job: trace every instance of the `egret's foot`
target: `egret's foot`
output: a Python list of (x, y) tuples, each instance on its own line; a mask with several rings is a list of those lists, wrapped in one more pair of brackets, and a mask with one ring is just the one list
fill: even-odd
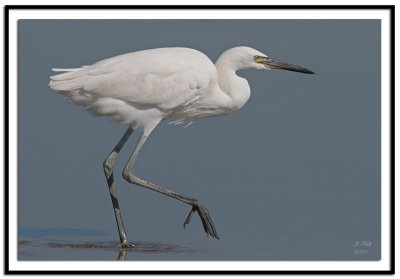
[(135, 246), (134, 244), (128, 241), (124, 241), (126, 242), (122, 242), (118, 245), (116, 246), (121, 249), (134, 248)]
[(217, 233), (208, 211), (200, 202), (196, 201), (191, 210), (187, 218), (184, 223), (184, 229), (188, 223), (189, 224), (195, 212), (197, 211), (201, 219), (203, 226), (204, 229), (207, 235), (211, 235), (213, 237), (217, 239), (219, 239), (219, 237)]

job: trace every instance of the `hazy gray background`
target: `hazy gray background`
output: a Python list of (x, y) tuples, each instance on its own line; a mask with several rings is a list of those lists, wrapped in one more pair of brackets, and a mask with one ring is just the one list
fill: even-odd
[[(138, 139), (138, 132), (128, 143), (117, 158), (115, 176), (122, 214), (130, 240), (177, 245), (195, 251), (188, 253), (128, 253), (126, 259), (145, 260), (380, 260), (380, 21), (376, 20), (19, 20), (19, 96), (19, 161), (18, 208), (20, 240), (83, 243), (117, 241), (118, 235), (106, 181), (103, 174), (102, 163), (126, 129), (122, 124), (91, 116), (81, 107), (67, 104), (62, 96), (47, 87), (52, 67), (77, 67), (116, 55), (149, 48), (181, 46), (199, 49), (215, 61), (223, 51), (234, 46), (247, 45), (278, 59), (315, 70), (316, 76), (284, 71), (240, 71), (240, 75), (247, 78), (252, 89), (252, 97), (242, 109), (229, 116), (197, 120), (189, 127), (162, 124), (153, 133), (144, 147), (135, 166), (137, 175), (198, 199), (209, 209), (221, 240), (207, 239), (197, 214), (185, 231), (182, 225), (190, 210), (190, 206), (149, 190), (127, 183), (121, 176), (121, 172)], [(116, 259), (118, 252), (95, 249), (57, 249), (31, 245), (20, 250), (20, 259)], [(357, 254), (357, 240), (371, 242), (367, 254)]]

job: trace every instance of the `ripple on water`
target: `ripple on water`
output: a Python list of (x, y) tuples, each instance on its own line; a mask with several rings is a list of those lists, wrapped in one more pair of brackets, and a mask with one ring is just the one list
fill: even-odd
[(133, 243), (135, 246), (131, 248), (123, 248), (117, 247), (119, 243), (117, 242), (104, 242), (82, 243), (60, 242), (35, 242), (28, 240), (22, 240), (18, 242), (19, 246), (45, 246), (49, 248), (57, 248), (92, 249), (118, 250), (125, 250), (130, 252), (155, 253), (178, 253), (195, 252), (185, 247), (176, 245), (153, 242), (149, 242), (137, 241)]

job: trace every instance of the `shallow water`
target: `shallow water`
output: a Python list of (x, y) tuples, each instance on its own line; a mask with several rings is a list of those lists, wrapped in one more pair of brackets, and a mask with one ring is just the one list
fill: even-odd
[(92, 256), (100, 260), (125, 260), (128, 254), (139, 253), (183, 253), (194, 252), (186, 248), (174, 245), (158, 243), (142, 242), (135, 242), (135, 247), (131, 248), (117, 248), (118, 242), (112, 242), (80, 243), (47, 242), (23, 240), (18, 242), (19, 254), (19, 260), (92, 260), (86, 256)]
[(171, 254), (194, 253), (193, 249), (172, 244), (152, 242), (138, 241), (133, 242), (134, 248), (122, 248), (118, 247), (119, 242), (115, 241), (93, 240), (81, 241), (88, 237), (92, 239), (104, 239), (106, 235), (99, 232), (91, 231), (76, 230), (46, 229), (42, 230), (38, 229), (26, 229), (20, 234), (24, 235), (18, 243), (18, 248), (19, 260), (123, 260), (128, 259), (141, 260), (147, 260), (150, 258), (144, 254), (150, 255)]

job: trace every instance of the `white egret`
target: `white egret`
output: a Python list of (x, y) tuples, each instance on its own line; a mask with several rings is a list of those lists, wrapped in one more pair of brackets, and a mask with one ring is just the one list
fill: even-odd
[(133, 167), (141, 148), (152, 131), (162, 120), (172, 120), (178, 123), (199, 118), (226, 115), (240, 109), (250, 98), (250, 88), (247, 80), (238, 76), (235, 71), (243, 69), (280, 69), (312, 74), (308, 69), (275, 60), (260, 52), (249, 47), (236, 47), (225, 51), (214, 65), (208, 57), (197, 50), (177, 47), (146, 50), (121, 55), (100, 61), (92, 65), (69, 69), (52, 69), (65, 72), (51, 77), (50, 88), (58, 91), (74, 104), (84, 106), (88, 111), (97, 116), (108, 116), (114, 121), (124, 122), (129, 128), (103, 163), (119, 232), (121, 247), (134, 247), (128, 240), (124, 227), (117, 199), (116, 188), (113, 177), (113, 170), (115, 158), (135, 129), (142, 129), (142, 135), (123, 171), (123, 176), (128, 182), (142, 186), (189, 204), (192, 208), (183, 226), (187, 226), (195, 212), (199, 213), (206, 234), (218, 239), (219, 237), (207, 209), (197, 200), (157, 185), (138, 177), (133, 171)]

